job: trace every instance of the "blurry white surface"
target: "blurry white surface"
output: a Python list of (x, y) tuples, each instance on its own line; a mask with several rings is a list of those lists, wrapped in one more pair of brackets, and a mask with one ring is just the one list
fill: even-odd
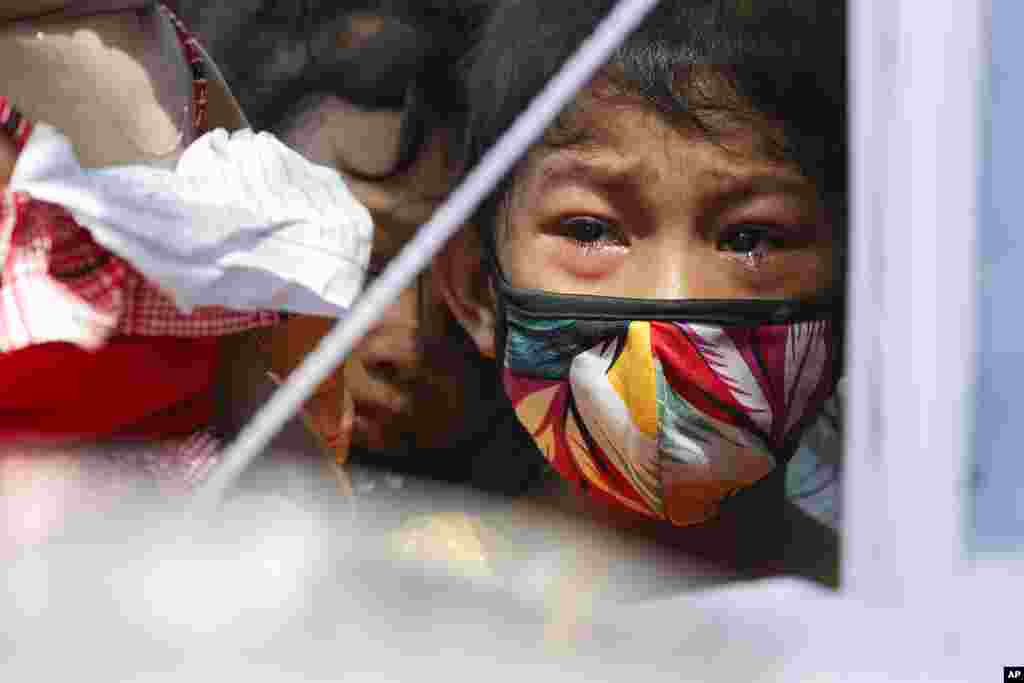
[[(1016, 586), (1018, 565), (985, 572), (982, 590), (965, 576), (951, 582), (945, 598), (909, 609), (872, 604), (788, 578), (666, 592), (657, 585), (666, 578), (650, 570), (658, 555), (639, 550), (618, 556), (626, 567), (609, 591), (665, 597), (580, 603), (578, 639), (555, 643), (545, 637), (551, 606), (573, 605), (573, 596), (545, 603), (544, 574), (559, 573), (560, 562), (546, 542), (523, 537), (520, 553), (551, 567), (496, 574), (487, 582), (473, 581), (430, 563), (396, 562), (374, 552), (374, 524), (351, 522), (343, 527), (328, 514), (286, 501), (256, 497), (230, 504), (216, 520), (189, 521), (155, 513), (153, 508), (126, 509), (45, 547), (8, 560), (4, 567), (2, 665), (5, 680), (209, 680), (222, 676), (253, 681), (364, 680), (541, 680), (966, 681), (998, 679), (1002, 667), (1019, 657), (1017, 616), (1005, 599)], [(581, 526), (579, 536), (560, 540), (600, 548), (610, 540), (600, 531), (590, 536)], [(466, 496), (437, 487), (413, 507), (452, 495), (454, 502)], [(502, 500), (477, 500), (477, 511), (502, 510)]]
[(848, 324), (849, 432), (845, 465), (843, 584), (849, 594), (891, 605), (929, 604), (948, 592), (948, 583), (964, 570), (965, 477), (969, 448), (974, 341), (976, 201), (980, 135), (979, 78), (983, 53), (982, 20), (985, 0), (867, 0), (850, 3), (851, 152), (850, 317)]
[(198, 306), (221, 306), (238, 310), (277, 310), (332, 316), (344, 314), (362, 287), (372, 244), (373, 224), (368, 210), (359, 203), (335, 170), (313, 164), (266, 132), (212, 130), (186, 149), (173, 170), (143, 166), (82, 169), (66, 136), (50, 126), (38, 123), (14, 169), (10, 186), (37, 199), (65, 206), (99, 243), (121, 257), (174, 298), (176, 305), (186, 313)]

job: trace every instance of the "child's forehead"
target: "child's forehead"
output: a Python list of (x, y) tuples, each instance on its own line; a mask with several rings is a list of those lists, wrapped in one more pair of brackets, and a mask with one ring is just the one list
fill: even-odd
[(814, 184), (794, 161), (767, 153), (764, 131), (738, 120), (716, 122), (713, 128), (693, 123), (672, 121), (637, 97), (621, 96), (606, 97), (592, 88), (582, 94), (541, 144), (534, 147), (516, 172), (514, 202), (533, 204), (554, 196), (580, 196), (579, 191), (595, 191), (607, 197), (630, 197), (649, 205), (674, 202), (682, 193), (708, 201), (718, 197), (769, 195), (798, 197), (813, 201), (817, 194)]
[(723, 153), (710, 146), (689, 148), (674, 158), (654, 150), (652, 146), (646, 150), (635, 147), (627, 151), (595, 148), (584, 151), (566, 148), (551, 150), (531, 158), (517, 179), (516, 202), (531, 204), (539, 201), (550, 192), (566, 189), (568, 197), (585, 188), (608, 197), (629, 197), (646, 202), (674, 202), (682, 193), (692, 197), (741, 197), (767, 195), (786, 195), (814, 202), (817, 195), (813, 182), (794, 165), (775, 162), (761, 162)]
[(582, 151), (616, 147), (637, 128), (642, 128), (645, 134), (656, 138), (669, 151), (687, 146), (711, 144), (730, 156), (757, 162), (786, 162), (781, 152), (785, 147), (783, 126), (757, 111), (726, 86), (713, 85), (704, 77), (699, 96), (683, 92), (678, 98), (679, 106), (671, 110), (659, 106), (615, 77), (611, 69), (605, 69), (578, 93), (576, 97), (545, 134), (539, 149), (569, 147)]
[(605, 166), (618, 169), (620, 175), (640, 173), (646, 166), (683, 163), (705, 167), (713, 174), (728, 175), (792, 172), (796, 165), (776, 153), (780, 140), (773, 134), (777, 131), (760, 121), (756, 124), (737, 115), (733, 111), (706, 109), (696, 117), (682, 116), (676, 117), (656, 109), (639, 95), (624, 91), (601, 81), (595, 81), (583, 91), (547, 132), (542, 143), (535, 147), (528, 156), (524, 171), (549, 175), (558, 169), (577, 167), (582, 163), (594, 167)]

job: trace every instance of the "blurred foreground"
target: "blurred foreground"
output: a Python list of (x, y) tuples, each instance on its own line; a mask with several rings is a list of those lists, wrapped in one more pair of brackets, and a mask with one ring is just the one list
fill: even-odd
[[(794, 578), (741, 582), (727, 570), (553, 511), (366, 469), (351, 472), (353, 496), (323, 495), (329, 482), (282, 470), (255, 472), (245, 488), (214, 516), (190, 514), (143, 487), (122, 496), (119, 503), (89, 510), (81, 507), (43, 542), (7, 549), (1, 654), (7, 680), (213, 680), (214, 676), (248, 681), (383, 680), (443, 679), (538, 680), (915, 680), (925, 670), (929, 680), (961, 680), (977, 664), (979, 638), (947, 627), (950, 614), (968, 615), (963, 605), (937, 605), (935, 619), (904, 610), (869, 608)], [(36, 488), (43, 500), (59, 489)]]

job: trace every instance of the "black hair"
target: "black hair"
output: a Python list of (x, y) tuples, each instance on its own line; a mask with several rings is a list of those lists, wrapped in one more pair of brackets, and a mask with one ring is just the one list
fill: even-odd
[[(808, 0), (663, 0), (615, 53), (604, 73), (616, 87), (641, 97), (670, 121), (698, 127), (713, 138), (721, 115), (747, 120), (768, 139), (781, 129), (774, 155), (794, 163), (815, 183), (833, 220), (845, 235), (847, 180), (847, 102), (845, 2)], [(462, 166), (468, 172), (611, 9), (613, 0), (578, 0), (570, 3), (547, 0), (510, 0), (497, 7), (462, 67), (465, 95), (469, 112), (462, 142)], [(485, 243), (491, 242), (497, 205), (511, 185), (514, 172), (496, 187), (473, 220), (482, 231)]]
[[(312, 110), (323, 97), (333, 95), (368, 110), (394, 110), (404, 112), (397, 165), (385, 175), (400, 174), (414, 163), (433, 129), (458, 127), (464, 109), (453, 67), (469, 46), (476, 27), (481, 24), (491, 0), (234, 0), (225, 4), (202, 0), (179, 0), (182, 18), (202, 38), (213, 59), (220, 65), (254, 128), (283, 135), (306, 111)], [(374, 24), (372, 31), (362, 35), (359, 23), (369, 18)]]

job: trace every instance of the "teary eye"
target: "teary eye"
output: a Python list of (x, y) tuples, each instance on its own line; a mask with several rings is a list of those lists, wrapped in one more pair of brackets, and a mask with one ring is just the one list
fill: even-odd
[(621, 244), (622, 240), (612, 224), (607, 221), (591, 216), (577, 216), (562, 221), (561, 225), (565, 235), (580, 245), (587, 246), (604, 243), (613, 244)]
[(741, 225), (719, 238), (716, 244), (717, 248), (722, 251), (745, 255), (774, 245), (769, 228), (763, 226), (749, 225)]

